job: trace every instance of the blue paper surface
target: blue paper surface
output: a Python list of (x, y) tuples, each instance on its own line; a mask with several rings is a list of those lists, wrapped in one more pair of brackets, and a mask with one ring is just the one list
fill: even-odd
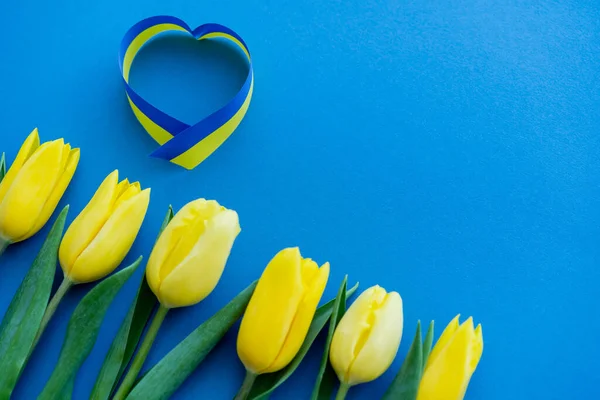
[[(598, 307), (600, 222), (600, 118), (597, 111), (600, 98), (600, 3), (581, 0), (565, 2), (471, 1), (402, 2), (373, 0), (252, 2), (237, 0), (215, 2), (146, 0), (89, 2), (74, 1), (0, 2), (0, 148), (12, 162), (22, 140), (37, 125), (43, 141), (63, 136), (82, 151), (79, 168), (61, 204), (71, 203), (70, 222), (112, 169), (153, 189), (145, 224), (125, 264), (142, 253), (147, 259), (168, 204), (177, 208), (197, 197), (213, 198), (239, 212), (242, 230), (222, 279), (215, 291), (200, 305), (169, 314), (145, 367), (155, 363), (184, 337), (260, 274), (269, 259), (282, 247), (298, 245), (305, 256), (331, 263), (332, 273), (325, 297), (332, 298), (345, 272), (364, 289), (376, 283), (402, 294), (405, 307), (405, 335), (396, 362), (382, 378), (351, 390), (348, 399), (374, 399), (383, 394), (408, 350), (417, 319), (436, 319), (437, 332), (459, 312), (482, 323), (485, 342), (483, 357), (465, 399), (590, 399), (598, 396), (596, 362), (600, 356)], [(222, 23), (240, 33), (252, 51), (256, 85), (248, 114), (228, 142), (191, 172), (147, 156), (157, 146), (134, 118), (125, 96), (116, 56), (122, 36), (131, 25), (147, 16), (172, 14), (195, 26), (208, 22)], [(131, 77), (132, 87), (157, 107), (190, 124), (218, 109), (235, 95), (246, 78), (247, 66), (236, 49), (211, 41), (198, 42), (183, 36), (159, 38), (139, 53)], [(232, 331), (177, 393), (174, 399), (232, 399), (243, 378), (243, 368), (235, 353), (236, 331)], [(69, 316), (89, 287), (77, 287), (59, 308), (16, 389), (14, 399), (33, 399), (41, 391), (57, 360)], [(74, 399), (87, 399), (106, 353), (136, 291), (142, 270), (123, 289), (110, 309), (95, 348), (77, 377)], [(0, 260), (0, 312), (4, 313), (51, 224), (25, 243), (10, 247)], [(272, 398), (303, 399), (309, 395), (320, 358), (322, 340), (295, 374)]]

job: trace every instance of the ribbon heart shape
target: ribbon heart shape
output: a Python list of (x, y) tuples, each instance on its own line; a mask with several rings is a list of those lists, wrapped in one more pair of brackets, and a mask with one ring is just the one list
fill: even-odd
[[(119, 63), (129, 102), (136, 117), (153, 139), (161, 145), (150, 156), (167, 160), (187, 169), (193, 169), (217, 149), (235, 130), (245, 115), (252, 96), (254, 79), (250, 54), (246, 44), (241, 37), (232, 30), (220, 24), (207, 23), (192, 30), (184, 21), (172, 16), (156, 16), (142, 20), (129, 29), (122, 40), (119, 55)], [(129, 75), (134, 58), (142, 47), (155, 36), (168, 31), (186, 32), (198, 40), (217, 38), (228, 39), (240, 48), (248, 59), (249, 69), (247, 77), (241, 89), (225, 106), (193, 125), (189, 125), (173, 117), (153, 106), (136, 93), (129, 83)]]

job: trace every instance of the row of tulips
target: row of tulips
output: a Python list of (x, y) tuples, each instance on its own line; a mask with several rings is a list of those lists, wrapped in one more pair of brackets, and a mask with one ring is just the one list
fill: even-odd
[[(337, 399), (343, 399), (352, 386), (377, 379), (389, 368), (396, 356), (403, 332), (403, 304), (400, 295), (375, 286), (363, 291), (346, 311), (346, 300), (358, 287), (347, 289), (345, 278), (335, 298), (319, 307), (329, 276), (330, 266), (302, 257), (298, 248), (284, 248), (268, 264), (260, 278), (194, 331), (140, 379), (139, 374), (165, 317), (170, 309), (196, 305), (212, 292), (220, 279), (235, 240), (241, 230), (237, 213), (211, 200), (198, 199), (187, 204), (174, 215), (170, 209), (149, 259), (136, 297), (108, 353), (91, 396), (95, 399), (167, 399), (194, 370), (237, 320), (242, 318), (237, 341), (237, 352), (247, 374), (235, 399), (264, 399), (294, 372), (320, 332), (328, 325), (325, 349), (311, 399), (329, 398), (339, 380)], [(73, 285), (101, 280), (117, 269), (129, 251), (143, 222), (150, 199), (150, 189), (142, 189), (138, 182), (120, 181), (115, 170), (105, 178), (90, 201), (62, 235), (67, 209), (60, 213), (39, 254), (16, 294), (0, 326), (0, 398), (9, 398), (29, 358), (61, 300)], [(25, 141), (9, 170), (5, 174), (3, 161), (0, 170), (0, 249), (31, 237), (48, 221), (76, 170), (80, 154), (61, 139), (41, 144), (35, 129)], [(433, 321), (422, 341), (420, 323), (404, 363), (384, 396), (385, 399), (428, 400), (461, 400), (481, 356), (483, 345), (481, 326), (474, 327), (471, 317), (460, 325), (458, 316), (449, 323), (433, 348)], [(84, 297), (73, 313), (56, 368), (40, 395), (40, 399), (71, 398), (76, 373), (93, 346), (106, 311), (116, 294), (140, 263), (141, 257), (136, 262), (103, 280)], [(57, 257), (65, 277), (52, 298), (50, 294)]]

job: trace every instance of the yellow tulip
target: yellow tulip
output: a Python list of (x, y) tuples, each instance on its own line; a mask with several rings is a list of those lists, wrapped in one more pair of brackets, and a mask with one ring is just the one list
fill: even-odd
[(261, 276), (243, 317), (237, 340), (237, 352), (248, 373), (253, 375), (277, 371), (285, 367), (295, 356), (303, 343), (327, 282), (329, 274), (329, 262), (319, 267), (312, 259), (302, 257), (298, 248), (288, 248), (279, 252), (269, 263)]
[(378, 286), (373, 286), (362, 293), (344, 314), (334, 333), (330, 349), (330, 361), (342, 385), (346, 387), (374, 380), (380, 376), (389, 368), (395, 357), (399, 347), (403, 330), (403, 304), (400, 295), (396, 292), (389, 292)]
[(159, 237), (153, 249), (147, 265), (146, 276), (149, 285), (163, 307), (170, 308), (189, 306), (198, 303), (211, 293), (221, 277), (235, 239), (241, 230), (237, 213), (222, 206), (213, 200), (198, 199), (187, 204), (176, 214)]
[(67, 187), (76, 169), (80, 155), (79, 148), (73, 149), (61, 139), (41, 144), (37, 129), (34, 129), (24, 142), (9, 170), (0, 184), (0, 246), (25, 240), (39, 231), (50, 217)]
[(117, 389), (113, 398), (120, 400), (125, 399), (133, 387), (163, 321), (171, 308), (188, 306), (198, 303), (211, 293), (220, 279), (234, 242), (241, 230), (237, 213), (222, 206), (213, 200), (198, 199), (187, 204), (174, 216), (160, 235), (152, 251), (146, 270), (146, 278), (149, 286), (160, 302), (157, 310), (126, 375)]
[(428, 359), (418, 392), (417, 400), (462, 400), (466, 392), (470, 379), (476, 368), (481, 357), (483, 349), (483, 339), (481, 325), (474, 329), (472, 317), (459, 326), (459, 316), (456, 316), (447, 326), (433, 349)]
[(94, 281), (102, 278), (111, 273), (122, 261), (130, 249), (142, 224), (148, 207), (150, 195), (150, 189), (141, 190), (139, 182), (131, 183), (126, 179), (118, 183), (118, 171), (116, 170), (106, 177), (90, 201), (69, 227), (66, 232), (59, 249), (59, 260), (65, 276), (70, 281), (74, 283), (82, 283)]

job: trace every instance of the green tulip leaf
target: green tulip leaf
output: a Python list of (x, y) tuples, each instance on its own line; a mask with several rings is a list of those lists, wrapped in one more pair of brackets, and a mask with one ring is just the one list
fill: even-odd
[(27, 360), (39, 328), (50, 297), (56, 266), (57, 254), (68, 210), (67, 205), (58, 216), (41, 249), (13, 298), (0, 326), (0, 391), (0, 398), (9, 399)]
[(91, 395), (90, 399), (95, 400), (108, 399), (125, 371), (133, 355), (150, 316), (157, 303), (157, 300), (148, 285), (144, 275), (141, 280), (137, 295), (116, 336), (111, 345), (99, 374)]
[[(336, 299), (330, 301), (317, 309), (314, 316), (306, 337), (299, 351), (292, 361), (282, 370), (272, 373), (260, 375), (255, 380), (248, 399), (266, 399), (271, 393), (291, 376), (298, 367), (313, 343), (330, 318), (335, 308)], [(358, 282), (355, 286), (346, 292), (346, 297), (350, 297), (355, 292), (358, 287)]]
[(74, 311), (68, 325), (66, 334), (57, 364), (45, 387), (37, 400), (53, 400), (61, 395), (70, 381), (74, 379), (79, 369), (91, 351), (95, 343), (106, 312), (118, 292), (140, 264), (142, 257), (139, 257), (134, 263), (100, 282), (84, 297)]
[[(107, 400), (116, 388), (117, 384), (122, 377), (137, 347), (143, 332), (154, 309), (158, 303), (157, 299), (148, 285), (144, 273), (141, 280), (137, 295), (116, 336), (112, 343), (105, 359), (90, 397), (91, 400)], [(159, 236), (173, 217), (173, 208), (170, 206), (159, 231)]]
[(143, 400), (168, 399), (197, 367), (217, 344), (231, 327), (243, 314), (258, 282), (255, 281), (240, 293), (224, 307), (197, 328), (147, 372), (130, 393), (126, 399), (131, 400)]
[(431, 321), (427, 332), (425, 338), (423, 345), (423, 354), (422, 358), (423, 366), (423, 370), (424, 370), (429, 356), (431, 352), (433, 343), (434, 335), (434, 321)]
[(173, 208), (170, 204), (167, 212), (164, 218), (158, 233), (156, 241), (158, 239), (164, 230), (170, 222), (174, 216)]
[(1, 182), (6, 174), (6, 168), (5, 153), (3, 152), (1, 157), (0, 160), (0, 182)]
[(74, 388), (75, 376), (73, 376), (67, 383), (63, 389), (61, 393), (56, 399), (57, 400), (71, 400)]
[(423, 356), (423, 346), (421, 334), (421, 325), (419, 320), (416, 333), (405, 360), (400, 369), (381, 400), (416, 400), (419, 386), (422, 374)]
[(329, 352), (333, 335), (338, 324), (346, 310), (346, 298), (347, 276), (345, 276), (341, 285), (334, 303), (333, 310), (329, 323), (329, 329), (319, 371), (312, 395), (310, 400), (315, 400), (320, 399), (325, 400), (329, 400), (337, 383), (337, 377), (329, 362)]

